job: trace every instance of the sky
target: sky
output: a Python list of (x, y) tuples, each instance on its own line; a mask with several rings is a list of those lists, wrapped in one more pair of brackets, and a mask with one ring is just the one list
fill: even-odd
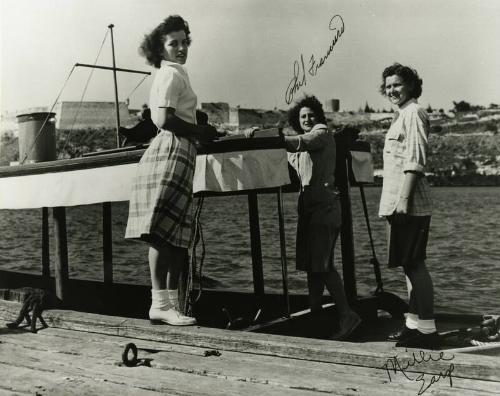
[[(423, 80), (423, 93), (419, 103), (437, 108), (452, 109), (454, 101), (465, 100), (473, 104), (487, 106), (491, 103), (500, 103), (500, 1), (492, 0), (272, 0), (1, 0), (0, 50), (1, 98), (0, 111), (16, 111), (39, 106), (53, 106), (75, 62), (93, 64), (111, 23), (115, 25), (113, 29), (117, 67), (148, 71), (153, 70), (137, 52), (141, 39), (170, 14), (179, 14), (189, 22), (193, 39), (186, 66), (199, 103), (220, 101), (245, 108), (288, 109), (287, 87), (293, 83), (295, 62), (300, 66), (304, 58), (306, 84), (296, 88), (294, 100), (304, 94), (314, 94), (321, 100), (340, 99), (340, 110), (356, 110), (368, 103), (374, 109), (390, 108), (389, 104), (378, 92), (382, 70), (395, 61), (416, 68)], [(85, 92), (90, 68), (75, 68), (61, 94), (59, 101), (79, 101), (85, 91), (84, 101), (114, 101), (113, 72), (95, 69)], [(138, 74), (118, 73), (119, 100), (129, 99), (131, 108), (138, 108), (147, 101), (152, 78), (148, 77), (134, 92), (142, 77)], [(112, 66), (111, 43), (109, 33), (96, 64)], [(323, 56), (324, 61), (313, 76), (309, 72), (311, 56), (317, 64)], [(302, 67), (297, 70), (298, 81), (302, 81)], [(329, 29), (333, 17), (336, 30)]]

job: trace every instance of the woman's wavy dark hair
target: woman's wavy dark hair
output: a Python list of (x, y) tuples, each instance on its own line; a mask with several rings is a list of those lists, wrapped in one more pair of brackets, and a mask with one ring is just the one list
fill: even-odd
[(183, 30), (186, 34), (188, 45), (191, 44), (190, 32), (188, 23), (179, 15), (170, 15), (149, 34), (146, 34), (139, 48), (140, 55), (146, 57), (147, 63), (157, 68), (159, 68), (163, 59), (165, 36), (172, 32)]
[(404, 66), (398, 63), (394, 63), (394, 64), (385, 68), (382, 74), (382, 83), (380, 87), (380, 91), (383, 96), (387, 96), (385, 90), (385, 81), (387, 77), (395, 75), (400, 76), (403, 80), (410, 88), (410, 96), (415, 99), (421, 96), (422, 92), (422, 85), (423, 81), (419, 76), (416, 70), (407, 66)]
[(301, 108), (306, 107), (310, 108), (314, 113), (319, 123), (327, 123), (322, 104), (315, 96), (305, 96), (305, 97), (297, 101), (294, 106), (289, 109), (288, 114), (288, 121), (291, 127), (296, 131), (302, 134), (303, 130), (300, 126), (299, 116)]

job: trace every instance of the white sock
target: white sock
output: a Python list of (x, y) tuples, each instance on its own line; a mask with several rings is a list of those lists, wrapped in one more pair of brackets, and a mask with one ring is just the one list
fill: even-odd
[(167, 289), (168, 297), (169, 300), (171, 305), (174, 309), (179, 310), (178, 295), (178, 290), (176, 289)]
[(407, 328), (412, 329), (417, 329), (418, 327), (419, 321), (418, 316), (417, 314), (409, 313), (407, 315), (405, 324)]
[(168, 309), (169, 301), (169, 299), (168, 294), (166, 289), (151, 289), (152, 295), (152, 301), (151, 308), (163, 310)]
[(435, 332), (436, 332), (436, 328), (434, 319), (426, 320), (419, 319), (418, 322), (418, 331), (419, 331), (424, 334), (429, 334)]

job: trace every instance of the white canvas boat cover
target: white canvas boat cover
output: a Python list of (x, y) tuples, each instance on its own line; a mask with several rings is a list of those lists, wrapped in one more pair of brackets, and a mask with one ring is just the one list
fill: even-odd
[[(81, 205), (105, 202), (128, 201), (131, 191), (137, 163), (58, 172), (0, 178), (0, 209), (16, 209)], [(268, 149), (264, 150), (239, 151), (201, 155), (197, 156), (194, 184), (194, 192), (208, 191), (215, 192), (223, 192), (249, 190), (282, 186), (290, 183), (286, 151), (282, 149)]]

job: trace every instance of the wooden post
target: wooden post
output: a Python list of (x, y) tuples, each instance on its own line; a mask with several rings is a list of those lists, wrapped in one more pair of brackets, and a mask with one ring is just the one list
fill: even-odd
[(68, 263), (67, 238), (66, 223), (66, 215), (64, 207), (54, 207), (53, 210), (54, 232), (55, 242), (55, 270), (56, 292), (56, 296), (64, 303), (67, 298), (67, 286), (69, 278)]
[(347, 186), (342, 193), (341, 198), (342, 216), (341, 237), (341, 245), (343, 269), (343, 277), (344, 287), (348, 300), (353, 302), (357, 297), (357, 293), (355, 271), (355, 261), (353, 233), (352, 218), (352, 212), (349, 186)]
[(113, 273), (112, 250), (112, 221), (111, 202), (103, 202), (102, 210), (103, 212), (102, 218), (103, 240), (103, 262), (104, 284), (113, 284)]
[(261, 247), (261, 242), (259, 221), (258, 202), (257, 193), (253, 192), (249, 192), (248, 195), (249, 217), (250, 233), (251, 244), (252, 266), (253, 275), (254, 293), (256, 297), (258, 306), (261, 307), (264, 294), (264, 284), (263, 269)]
[(354, 247), (352, 219), (352, 213), (350, 193), (348, 158), (352, 138), (350, 130), (347, 128), (335, 134), (336, 148), (336, 168), (335, 172), (336, 184), (340, 192), (340, 197), (342, 213), (341, 240), (342, 263), (344, 288), (348, 299), (351, 302), (357, 298)]
[(48, 208), (43, 206), (42, 211), (42, 275), (43, 281), (46, 285), (50, 278), (50, 252), (49, 235), (48, 212)]
[(284, 223), (283, 205), (282, 192), (282, 188), (280, 187), (277, 194), (278, 202), (279, 233), (280, 237), (280, 254), (281, 258), (282, 274), (283, 294), (285, 306), (285, 316), (289, 318), (290, 316), (290, 308), (288, 288), (287, 266), (286, 249), (286, 243)]

